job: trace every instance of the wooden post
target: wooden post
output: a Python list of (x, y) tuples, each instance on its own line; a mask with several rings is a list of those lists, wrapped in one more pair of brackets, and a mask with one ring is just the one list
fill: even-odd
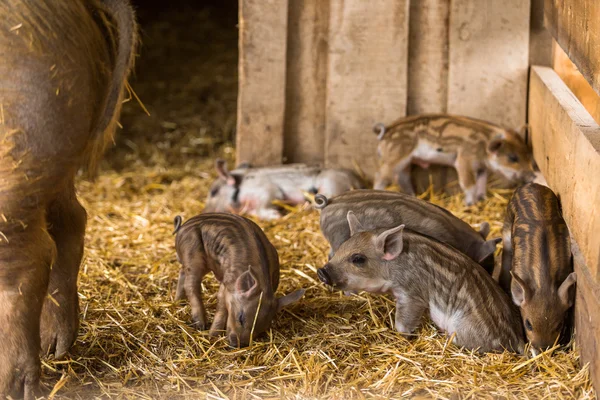
[(408, 72), (408, 103), (407, 110), (408, 114), (433, 113), (445, 113), (447, 108), (448, 85), (448, 32), (449, 2), (445, 0), (410, 1), (410, 26)]
[(596, 0), (545, 0), (544, 10), (546, 27), (564, 50), (596, 92), (600, 95), (600, 1)]
[(236, 144), (236, 157), (238, 162), (250, 162), (256, 166), (281, 163), (283, 155), (283, 134), (285, 103), (285, 80), (288, 4), (288, 0), (239, 0), (239, 81)]
[(533, 65), (552, 66), (552, 37), (549, 31), (544, 26), (544, 0), (531, 0), (530, 34), (529, 51), (529, 64)]
[(372, 176), (377, 167), (376, 154), (377, 137), (372, 131), (373, 125), (378, 122), (388, 123), (406, 114), (407, 81), (408, 0), (380, 0), (373, 2), (358, 0), (332, 0), (330, 4), (329, 47), (329, 60), (327, 94), (326, 138), (325, 143), (326, 165), (348, 167), (352, 168), (355, 162), (368, 176)]
[(326, 91), (327, 67), (327, 37), (329, 18), (329, 1), (321, 0), (294, 0), (289, 3), (288, 41), (287, 48), (287, 75), (284, 150), (284, 158), (286, 162), (324, 163)]
[(470, 0), (451, 0), (449, 33), (450, 37), (448, 99), (448, 112), (487, 120), (509, 128), (518, 129), (525, 123), (527, 94), (527, 78), (529, 54), (529, 42), (530, 0), (489, 0), (478, 2)]
[(577, 275), (577, 296), (575, 312), (576, 316), (577, 341), (581, 349), (582, 362), (590, 362), (591, 375), (597, 388), (600, 383), (600, 298), (600, 214), (598, 208), (600, 201), (600, 127), (593, 119), (561, 79), (552, 69), (545, 67), (533, 67), (530, 76), (529, 119), (535, 159), (550, 186), (560, 198), (564, 217), (569, 227), (571, 236), (577, 243), (574, 253), (574, 264)]

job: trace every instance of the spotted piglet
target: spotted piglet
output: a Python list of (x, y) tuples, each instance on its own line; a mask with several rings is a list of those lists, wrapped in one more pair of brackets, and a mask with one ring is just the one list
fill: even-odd
[(212, 271), (220, 284), (216, 313), (209, 333), (214, 337), (225, 331), (231, 347), (243, 347), (248, 346), (252, 338), (266, 332), (280, 309), (302, 298), (304, 290), (298, 290), (281, 298), (274, 297), (279, 283), (279, 263), (277, 251), (267, 238), (262, 230), (253, 222), (243, 217), (227, 213), (204, 213), (188, 220), (182, 226), (182, 219), (178, 215), (175, 219), (176, 247), (177, 257), (182, 266), (177, 287), (176, 299), (187, 297), (191, 305), (193, 325), (200, 330), (206, 329), (206, 314), (202, 299), (201, 283), (204, 276)]

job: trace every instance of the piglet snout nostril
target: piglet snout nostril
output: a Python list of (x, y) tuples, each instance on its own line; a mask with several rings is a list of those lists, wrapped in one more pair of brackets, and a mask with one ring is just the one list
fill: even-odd
[(228, 339), (229, 343), (229, 346), (233, 348), (238, 348), (239, 346), (239, 340), (237, 335), (235, 334), (230, 334)]
[(317, 270), (317, 274), (320, 280), (324, 283), (328, 285), (331, 285), (331, 279), (325, 268), (321, 268)]

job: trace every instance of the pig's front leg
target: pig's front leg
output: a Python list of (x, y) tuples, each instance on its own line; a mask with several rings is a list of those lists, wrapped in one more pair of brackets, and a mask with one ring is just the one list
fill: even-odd
[(405, 335), (411, 334), (418, 326), (424, 313), (425, 313), (427, 307), (420, 303), (419, 301), (402, 294), (396, 300), (396, 308), (395, 327), (397, 331)]
[(411, 195), (415, 195), (414, 187), (413, 187), (411, 179), (411, 162), (403, 162), (396, 167), (396, 178), (398, 186), (400, 187), (403, 193)]
[(487, 184), (488, 176), (488, 172), (485, 166), (479, 166), (476, 169), (476, 188), (475, 193), (476, 201), (481, 201), (485, 199), (486, 195)]
[(210, 336), (218, 336), (222, 334), (226, 329), (226, 325), (228, 316), (228, 312), (226, 304), (225, 293), (225, 289), (223, 284), (221, 284), (217, 297), (217, 308), (215, 314), (214, 319), (209, 332)]
[(456, 160), (455, 165), (458, 177), (459, 184), (465, 195), (465, 204), (469, 206), (474, 204), (477, 200), (477, 190), (476, 177), (471, 158), (459, 153)]

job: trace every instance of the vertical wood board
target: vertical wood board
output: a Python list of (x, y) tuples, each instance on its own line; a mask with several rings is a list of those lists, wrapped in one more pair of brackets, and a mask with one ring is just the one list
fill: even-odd
[(550, 33), (544, 26), (544, 0), (531, 0), (530, 32), (529, 57), (529, 64), (533, 65), (552, 66), (552, 37)]
[(487, 120), (509, 128), (518, 129), (525, 123), (527, 94), (527, 78), (529, 53), (530, 0), (488, 0), (481, 2), (475, 2), (471, 0), (451, 0), (449, 35), (449, 61), (448, 112)]
[(236, 157), (238, 162), (249, 162), (257, 166), (281, 163), (283, 155), (283, 135), (285, 104), (285, 81), (288, 4), (287, 0), (239, 0), (239, 65), (238, 106), (236, 144)]
[(448, 98), (448, 38), (449, 0), (428, 0), (416, 1), (412, 0), (410, 4), (408, 78), (408, 101), (407, 114), (434, 113), (446, 113)]
[(379, 0), (375, 2), (356, 0), (331, 0), (330, 7), (328, 79), (327, 77), (326, 134), (325, 147), (326, 165), (352, 168), (355, 163), (371, 178), (377, 168), (376, 153), (377, 139), (371, 128), (378, 122), (388, 123), (406, 114), (407, 82), (408, 0)]
[(327, 37), (329, 18), (329, 1), (317, 0), (294, 0), (289, 3), (288, 37), (287, 52), (287, 73), (284, 150), (285, 162), (324, 163), (326, 90), (327, 66)]

